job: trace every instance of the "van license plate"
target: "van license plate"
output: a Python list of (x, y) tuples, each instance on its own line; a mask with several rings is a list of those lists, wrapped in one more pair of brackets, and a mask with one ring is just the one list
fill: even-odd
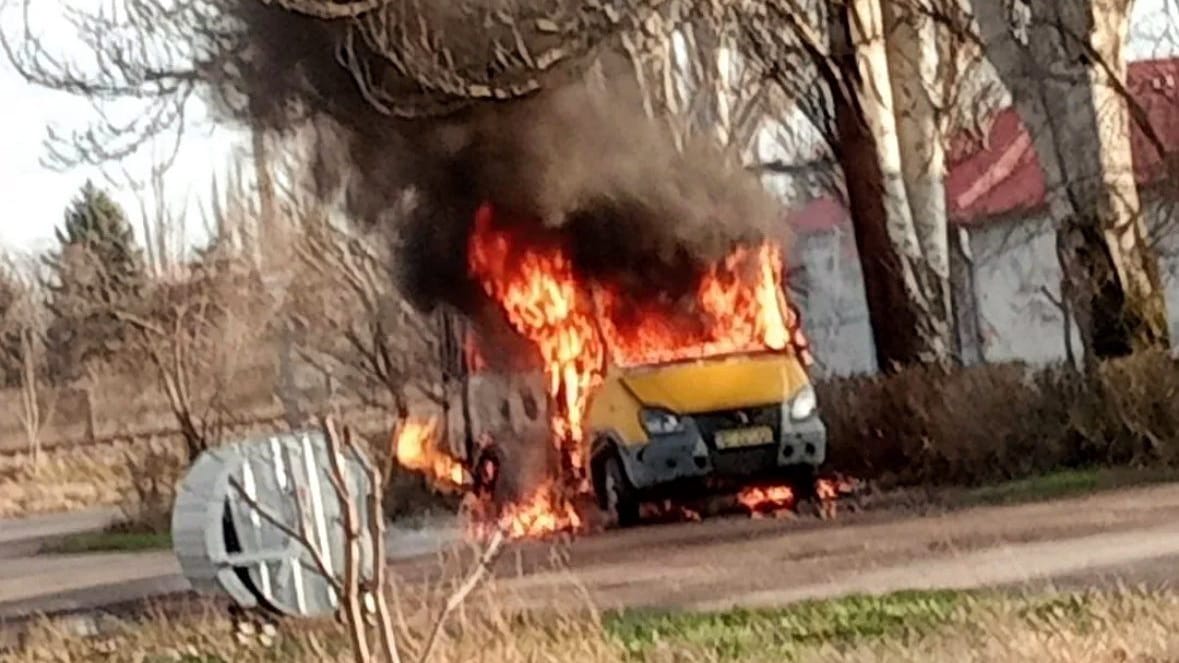
[(720, 431), (716, 432), (716, 446), (720, 449), (730, 449), (757, 446), (769, 444), (774, 441), (773, 429), (767, 426), (755, 427)]

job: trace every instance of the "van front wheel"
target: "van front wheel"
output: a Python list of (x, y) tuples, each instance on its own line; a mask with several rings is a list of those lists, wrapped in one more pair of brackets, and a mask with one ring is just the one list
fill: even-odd
[(607, 512), (615, 521), (618, 527), (623, 528), (631, 527), (637, 524), (639, 520), (639, 502), (634, 489), (623, 472), (620, 460), (614, 455), (605, 460), (603, 467), (603, 482), (604, 502)]

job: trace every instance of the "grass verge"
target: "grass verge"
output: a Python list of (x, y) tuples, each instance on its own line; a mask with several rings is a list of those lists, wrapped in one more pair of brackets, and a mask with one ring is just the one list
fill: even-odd
[(690, 652), (702, 660), (749, 660), (764, 656), (766, 660), (789, 660), (808, 650), (824, 646), (846, 646), (875, 639), (898, 639), (926, 633), (951, 621), (970, 596), (959, 592), (906, 592), (883, 596), (855, 596), (836, 600), (806, 602), (781, 610), (737, 610), (721, 613), (629, 612), (607, 618), (605, 622), (606, 631), (619, 642), (630, 657), (644, 661), (661, 649)]
[(1031, 503), (1088, 495), (1110, 490), (1179, 481), (1179, 470), (1168, 468), (1090, 468), (1061, 470), (1034, 476), (966, 489), (951, 489), (946, 492), (946, 499), (951, 505), (963, 507)]
[[(999, 593), (911, 592), (880, 597), (857, 597), (800, 604), (787, 609), (706, 614), (627, 612), (600, 617), (587, 610), (541, 615), (511, 615), (500, 609), (493, 593), (479, 597), (449, 626), (433, 662), (490, 661), (505, 663), (541, 661), (689, 663), (718, 662), (744, 663), (780, 661), (853, 663), (865, 661), (991, 663), (1021, 660), (1087, 662), (1174, 660), (1179, 650), (1179, 594), (1123, 591), (1104, 593), (1013, 596)], [(275, 630), (240, 627), (216, 613), (184, 620), (155, 619), (114, 629), (114, 635), (85, 641), (64, 635), (47, 622), (23, 639), (23, 647), (3, 660), (19, 663), (65, 660), (87, 663), (102, 661), (279, 662), (300, 663), (350, 661), (347, 639), (341, 628), (330, 622), (280, 624)], [(416, 660), (411, 654), (425, 624), (411, 617), (401, 641), (408, 644), (405, 660)]]
[(169, 549), (171, 545), (171, 537), (169, 533), (154, 533), (109, 531), (73, 535), (47, 545), (41, 551), (47, 554), (75, 554), (109, 552), (137, 552)]

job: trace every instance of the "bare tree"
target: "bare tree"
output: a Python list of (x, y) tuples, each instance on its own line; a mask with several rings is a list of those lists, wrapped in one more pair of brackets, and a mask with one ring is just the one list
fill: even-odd
[(892, 91), (901, 174), (920, 257), (914, 269), (929, 307), (929, 322), (940, 344), (952, 337), (951, 296), (947, 209), (944, 182), (945, 158), (942, 129), (937, 106), (937, 78), (941, 55), (938, 50), (936, 24), (929, 14), (899, 2), (880, 0), (889, 83)]
[(15, 373), (20, 392), (21, 407), (19, 416), (26, 439), (31, 467), (35, 473), (41, 464), (41, 433), (44, 427), (52, 418), (55, 407), (57, 391), (51, 386), (47, 377), (46, 348), (46, 337), (48, 326), (48, 313), (45, 303), (45, 293), (41, 285), (45, 281), (38, 272), (41, 263), (35, 259), (23, 260), (9, 260), (3, 268), (5, 281), (13, 287), (12, 298), (3, 312), (1, 341), (5, 346), (5, 359), (10, 373)]
[[(879, 366), (887, 370), (905, 364), (948, 361), (953, 349), (945, 207), (940, 195), (942, 184), (941, 128), (935, 105), (929, 61), (936, 61), (930, 27), (915, 16), (892, 10), (886, 15), (880, 0), (858, 0), (834, 3), (791, 1), (764, 4), (763, 15), (745, 18), (749, 50), (786, 91), (798, 86), (792, 73), (801, 64), (816, 72), (810, 86), (828, 91), (817, 100), (820, 108), (811, 115), (842, 170), (841, 187), (851, 210)], [(906, 31), (917, 42), (910, 47), (901, 35)], [(917, 196), (917, 212), (910, 200), (909, 184)], [(889, 38), (898, 63), (890, 62)], [(899, 107), (893, 87), (904, 92)]]
[(298, 357), (342, 389), (347, 400), (394, 414), (398, 426), (409, 417), (411, 406), (424, 404), (442, 411), (444, 422), (450, 404), (445, 388), (440, 344), (445, 338), (437, 315), (418, 312), (398, 290), (389, 270), (388, 242), (355, 231), (331, 217), (320, 205), (292, 197), (292, 208), (301, 221), (300, 233), (293, 241), (294, 271), (284, 312), (292, 326), (294, 350)]
[(1131, 1), (1072, 0), (1052, 3), (1026, 2), (1006, 3), (983, 0), (945, 0), (934, 9), (940, 20), (977, 42), (1010, 93), (1032, 140), (1047, 183), (1048, 207), (1057, 229), (1058, 251), (1064, 277), (1064, 295), (1079, 326), (1087, 362), (1169, 343), (1165, 307), (1156, 257), (1151, 248), (1134, 177), (1130, 147), (1131, 126), (1141, 129), (1165, 161), (1165, 148), (1127, 89), (1125, 45)]
[(166, 184), (165, 176), (166, 170), (163, 163), (155, 163), (151, 169), (146, 187), (140, 186), (136, 179), (123, 168), (123, 180), (137, 191), (141, 230), (148, 274), (154, 278), (169, 280), (178, 278), (183, 272), (186, 247), (188, 240), (187, 215), (176, 211), (174, 202), (169, 200), (170, 193)]
[[(237, 267), (241, 261), (207, 256), (200, 262), (186, 264), (184, 271), (146, 282), (137, 297), (96, 296), (87, 302), (84, 314), (110, 317), (125, 329), (108, 361), (115, 370), (140, 376), (146, 367), (156, 381), (181, 432), (190, 462), (214, 442), (221, 428), (231, 420), (235, 382), (265, 324), (269, 303), (263, 290), (250, 282), (250, 273)], [(84, 262), (98, 292), (116, 285), (98, 255), (84, 250), (76, 257)]]
[[(113, 313), (133, 330), (125, 346), (125, 355), (145, 357), (154, 372), (182, 435), (190, 462), (215, 443), (223, 426), (231, 421), (237, 408), (230, 400), (232, 382), (243, 361), (242, 354), (248, 348), (251, 323), (240, 292), (251, 289), (244, 277), (198, 274), (179, 284), (159, 284), (150, 296), (151, 304), (149, 310), (117, 309)], [(215, 282), (222, 279), (239, 283)]]
[[(68, 9), (64, 18), (79, 36), (84, 57), (75, 62), (59, 54), (29, 19), (32, 0), (6, 0), (7, 13), (18, 31), (0, 31), (0, 45), (19, 74), (32, 83), (77, 94), (91, 100), (98, 122), (68, 135), (50, 134), (48, 163), (63, 168), (85, 163), (102, 165), (133, 154), (155, 137), (171, 137), (178, 146), (198, 93), (205, 93), (217, 106), (243, 116), (250, 104), (270, 101), (252, 97), (244, 81), (254, 74), (247, 19), (276, 6), (311, 19), (337, 43), (339, 59), (373, 109), (395, 118), (439, 117), (480, 101), (514, 99), (534, 93), (548, 79), (583, 72), (603, 44), (616, 43), (620, 35), (635, 31), (667, 4), (668, 0), (623, 0), (585, 5), (549, 0), (513, 5), (494, 3), (405, 3), (388, 0), (275, 0), (125, 0), (94, 10)], [(125, 101), (134, 99), (138, 108), (128, 113)]]

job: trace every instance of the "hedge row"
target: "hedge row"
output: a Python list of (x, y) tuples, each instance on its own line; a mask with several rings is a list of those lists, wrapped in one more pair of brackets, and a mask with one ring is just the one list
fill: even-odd
[(1067, 467), (1179, 465), (1179, 363), (1160, 351), (1106, 363), (1091, 377), (1062, 365), (1036, 369), (1022, 364), (983, 365), (949, 370), (933, 367), (919, 367), (888, 376), (869, 376), (830, 380), (816, 386), (830, 435), (829, 462), (834, 469), (890, 485), (970, 485), (1015, 478)]

